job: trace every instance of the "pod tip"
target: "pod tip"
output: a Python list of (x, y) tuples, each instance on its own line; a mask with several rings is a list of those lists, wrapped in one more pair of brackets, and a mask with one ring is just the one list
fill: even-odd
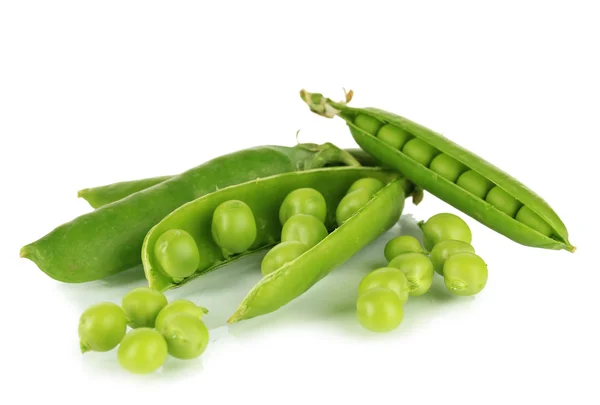
[(575, 253), (577, 249), (576, 247), (572, 245), (568, 245), (567, 248), (568, 251), (572, 253)]

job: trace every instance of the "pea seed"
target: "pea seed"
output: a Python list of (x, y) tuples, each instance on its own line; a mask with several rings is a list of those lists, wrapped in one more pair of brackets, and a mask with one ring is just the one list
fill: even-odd
[(351, 217), (359, 210), (368, 203), (372, 196), (368, 189), (359, 189), (347, 194), (341, 201), (336, 209), (336, 221), (339, 227), (344, 223)]
[(133, 330), (125, 335), (118, 349), (118, 360), (121, 366), (132, 373), (143, 374), (152, 372), (161, 367), (168, 355), (168, 346), (163, 336), (156, 330), (149, 328), (139, 328)]
[(194, 238), (188, 232), (178, 229), (172, 229), (163, 233), (158, 239), (154, 247), (154, 255), (164, 272), (175, 280), (180, 280), (193, 274), (198, 268), (200, 264), (200, 254)]
[(288, 219), (283, 227), (281, 235), (281, 242), (294, 241), (301, 242), (306, 245), (308, 249), (310, 249), (326, 237), (328, 233), (325, 225), (313, 216), (304, 214), (296, 214)]
[(486, 197), (486, 201), (495, 207), (509, 216), (514, 218), (517, 212), (522, 204), (504, 190), (497, 186), (490, 190)]
[(261, 264), (261, 273), (265, 276), (280, 268), (287, 263), (296, 259), (308, 250), (308, 246), (301, 242), (297, 241), (285, 241), (287, 242), (282, 242), (272, 248), (264, 257)]
[(405, 253), (421, 253), (426, 252), (422, 247), (419, 241), (415, 237), (408, 235), (401, 235), (390, 240), (386, 245), (384, 249), (384, 255), (387, 261), (390, 261), (399, 255)]
[(356, 181), (351, 185), (346, 194), (349, 194), (354, 191), (361, 189), (367, 189), (372, 196), (386, 185), (383, 182), (377, 179), (373, 178), (364, 178)]
[(254, 215), (250, 207), (242, 201), (236, 200), (230, 200), (219, 205), (214, 212), (212, 223), (212, 234), (215, 241), (222, 249), (233, 254), (242, 253), (249, 249), (256, 239), (257, 233), (257, 229)]
[(546, 222), (538, 215), (526, 206), (524, 206), (519, 209), (516, 216), (516, 220), (526, 225), (544, 235), (548, 237), (552, 235), (553, 231), (549, 224)]
[(197, 305), (190, 301), (185, 299), (179, 299), (173, 301), (165, 306), (159, 313), (155, 321), (155, 328), (160, 331), (163, 327), (167, 319), (175, 314), (186, 313), (194, 316), (199, 319), (200, 319), (209, 312), (207, 309), (201, 306)]
[(403, 145), (413, 136), (408, 132), (399, 127), (389, 124), (382, 126), (377, 133), (377, 137), (384, 142), (388, 144), (398, 150), (402, 150)]
[(475, 253), (473, 246), (468, 243), (462, 241), (454, 240), (443, 240), (435, 245), (432, 250), (430, 255), (430, 259), (434, 265), (434, 269), (438, 274), (443, 275), (443, 268), (444, 264), (448, 257), (456, 253), (463, 252)]
[(357, 301), (356, 308), (356, 314), (358, 322), (366, 329), (371, 331), (380, 333), (389, 332), (395, 329), (401, 324), (404, 315), (402, 303), (398, 297), (392, 290), (383, 288), (373, 288), (360, 295)]
[(354, 124), (359, 128), (368, 133), (372, 135), (377, 135), (379, 128), (384, 124), (378, 120), (367, 115), (357, 115), (354, 120)]
[(168, 303), (166, 297), (161, 293), (146, 287), (139, 287), (128, 292), (122, 299), (122, 308), (127, 317), (130, 328), (150, 327), (154, 327), (156, 318), (161, 311)]
[(388, 265), (388, 267), (396, 268), (404, 272), (408, 281), (409, 287), (409, 292), (410, 296), (418, 296), (422, 295), (428, 291), (432, 284), (434, 272), (433, 264), (429, 258), (423, 254), (419, 253), (404, 253), (393, 259)]
[(89, 351), (105, 352), (111, 350), (119, 344), (125, 335), (127, 326), (127, 320), (124, 312), (118, 305), (108, 302), (101, 302), (90, 307), (83, 312), (79, 321), (78, 331), (80, 339), (80, 348), (82, 353)]
[(424, 166), (428, 167), (433, 159), (439, 152), (436, 148), (417, 138), (414, 138), (407, 142), (404, 146), (402, 150), (403, 153), (419, 163)]
[(488, 193), (494, 186), (494, 184), (482, 176), (478, 173), (472, 170), (468, 170), (459, 176), (458, 180), (456, 182), (457, 185), (462, 188), (479, 198), (484, 199)]
[(443, 153), (436, 156), (431, 162), (429, 168), (436, 173), (443, 177), (449, 181), (454, 183), (458, 179), (462, 172), (466, 171), (466, 166), (456, 160), (448, 155)]
[(368, 291), (375, 288), (384, 288), (392, 290), (396, 293), (402, 304), (403, 304), (408, 300), (409, 294), (409, 283), (404, 273), (400, 269), (388, 267), (384, 267), (375, 270), (366, 275), (361, 281), (358, 288), (358, 296), (362, 295)]
[(464, 220), (457, 216), (449, 213), (441, 213), (433, 216), (426, 221), (422, 226), (424, 245), (427, 250), (431, 251), (436, 244), (444, 240), (459, 240), (470, 244), (472, 239), (472, 234), (470, 229)]
[(324, 223), (325, 221), (327, 210), (325, 198), (323, 196), (320, 192), (312, 188), (300, 188), (289, 193), (285, 198), (281, 205), (279, 212), (279, 218), (282, 225), (292, 216), (296, 214), (305, 214), (312, 215)]
[(178, 313), (169, 317), (164, 324), (159, 332), (162, 334), (167, 344), (169, 354), (178, 359), (192, 359), (201, 355), (205, 350), (209, 341), (209, 332), (205, 325), (201, 319), (192, 315), (185, 313)]
[(443, 270), (445, 286), (454, 294), (461, 296), (468, 296), (477, 294), (485, 287), (488, 277), (488, 271), (486, 263), (478, 256), (472, 253), (464, 252), (452, 255), (445, 261)]

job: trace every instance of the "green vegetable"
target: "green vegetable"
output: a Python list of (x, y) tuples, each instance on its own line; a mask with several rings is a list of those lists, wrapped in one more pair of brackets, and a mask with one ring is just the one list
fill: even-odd
[(552, 235), (553, 230), (548, 224), (529, 208), (524, 206), (519, 209), (516, 215), (516, 220), (524, 224), (542, 234), (548, 237)]
[(427, 167), (433, 159), (439, 152), (436, 149), (425, 142), (417, 138), (414, 138), (406, 143), (401, 151), (406, 155), (422, 165)]
[(486, 263), (478, 256), (472, 253), (464, 252), (451, 255), (444, 263), (443, 272), (445, 285), (453, 294), (461, 296), (468, 296), (477, 294), (485, 287), (488, 277), (488, 271)]
[(408, 281), (410, 296), (419, 296), (425, 294), (431, 286), (433, 280), (434, 270), (432, 262), (428, 257), (421, 253), (405, 253), (396, 257), (388, 263), (388, 267), (396, 268), (403, 271)]
[(427, 251), (422, 247), (420, 243), (415, 237), (408, 235), (401, 235), (390, 240), (386, 245), (384, 249), (384, 255), (387, 261), (390, 261), (399, 255), (405, 253), (413, 252), (420, 253), (427, 253)]
[(443, 240), (434, 246), (430, 254), (430, 259), (433, 263), (434, 269), (438, 274), (443, 275), (443, 266), (448, 257), (456, 253), (463, 252), (475, 253), (473, 246), (463, 241), (455, 240)]
[(161, 367), (167, 357), (168, 351), (167, 343), (161, 334), (156, 330), (149, 328), (140, 328), (130, 331), (123, 339), (118, 350), (118, 360), (121, 366), (132, 373), (141, 374), (151, 373)]
[(447, 180), (451, 182), (456, 182), (461, 175), (466, 169), (466, 167), (455, 159), (443, 153), (436, 156), (431, 162), (429, 166), (430, 170), (445, 178)]
[(172, 229), (163, 233), (158, 239), (154, 249), (154, 254), (164, 271), (176, 280), (180, 280), (193, 274), (200, 264), (201, 259), (199, 251), (194, 240), (189, 233), (179, 229)]
[(296, 241), (289, 241), (285, 242), (282, 242), (272, 248), (264, 257), (261, 264), (261, 273), (265, 276), (278, 269), (289, 262), (294, 260), (308, 250), (308, 246), (302, 242)]
[(456, 182), (457, 185), (475, 196), (480, 199), (485, 199), (488, 193), (494, 186), (494, 184), (481, 175), (476, 172), (472, 170), (468, 170), (460, 175)]
[(459, 240), (467, 243), (471, 243), (472, 237), (471, 231), (466, 222), (459, 217), (449, 213), (441, 213), (433, 216), (423, 224), (420, 224), (423, 234), (424, 245), (427, 250), (431, 251), (436, 244), (444, 240)]
[(523, 205), (509, 194), (500, 188), (496, 186), (491, 189), (488, 193), (486, 197), (486, 201), (490, 204), (506, 214), (511, 217), (515, 217), (520, 207)]
[(196, 358), (204, 352), (209, 342), (209, 332), (201, 319), (192, 315), (185, 313), (179, 313), (169, 317), (165, 322), (160, 331), (166, 340), (169, 354), (179, 359), (191, 359)]
[(386, 143), (392, 147), (392, 148), (400, 150), (405, 144), (408, 140), (412, 138), (411, 134), (396, 126), (386, 124), (377, 131), (377, 136), (381, 141)]
[(200, 319), (209, 312), (206, 308), (199, 306), (188, 300), (183, 299), (179, 299), (173, 301), (167, 305), (161, 310), (156, 318), (154, 327), (158, 330), (162, 330), (165, 323), (167, 319), (171, 316), (175, 314), (184, 313), (188, 314)]
[(358, 295), (360, 296), (372, 289), (379, 288), (389, 289), (396, 293), (402, 304), (403, 304), (408, 300), (409, 294), (409, 283), (404, 273), (400, 270), (396, 268), (384, 267), (375, 270), (366, 275), (361, 281), (358, 288)]
[(361, 189), (366, 189), (371, 196), (383, 188), (385, 185), (381, 180), (373, 178), (364, 178), (358, 180), (351, 185), (346, 194), (350, 194), (354, 191)]
[[(257, 231), (256, 222), (252, 210), (247, 204), (242, 201), (236, 200), (230, 200), (222, 203), (215, 209), (212, 220), (212, 236), (215, 242), (226, 252), (233, 254), (241, 253), (249, 249), (256, 239)], [(187, 275), (192, 275), (195, 269)]]
[[(445, 201), (483, 224), (518, 243), (528, 246), (552, 249), (565, 249), (572, 252), (576, 249), (569, 243), (567, 229), (558, 216), (546, 202), (527, 187), (496, 167), (437, 133), (405, 118), (382, 110), (371, 108), (353, 108), (346, 105), (352, 97), (352, 92), (348, 93), (345, 102), (335, 102), (317, 93), (310, 93), (303, 90), (300, 95), (314, 113), (330, 118), (338, 116), (345, 120), (355, 141), (366, 151), (383, 164), (391, 167), (402, 173), (416, 185)], [(378, 138), (379, 128), (385, 125), (392, 125), (408, 133), (416, 139), (428, 145), (434, 150), (447, 155), (501, 189), (541, 218), (552, 230), (550, 237), (506, 214), (496, 206), (439, 175), (439, 166), (435, 173), (423, 163), (426, 159), (415, 160), (416, 154), (409, 156), (405, 153), (408, 143), (400, 151)], [(364, 125), (365, 122), (376, 122), (378, 125)], [(430, 153), (423, 153), (422, 156), (429, 157)], [(425, 149), (415, 148), (420, 153)]]
[(283, 227), (281, 234), (281, 242), (296, 241), (303, 243), (309, 248), (311, 248), (327, 236), (328, 232), (324, 224), (312, 215), (300, 214), (296, 214), (289, 218)]
[(126, 332), (127, 324), (127, 320), (124, 312), (118, 305), (108, 302), (101, 302), (90, 307), (83, 312), (79, 321), (78, 331), (79, 335), (81, 352), (93, 351), (104, 352), (109, 351), (116, 347), (121, 341)]
[(339, 204), (336, 209), (336, 223), (340, 226), (345, 222), (364, 206), (365, 206), (372, 197), (372, 193), (367, 189), (357, 189), (345, 195)]
[(161, 293), (146, 287), (140, 287), (130, 291), (123, 297), (122, 306), (124, 312), (129, 322), (129, 326), (133, 328), (148, 327), (154, 327), (156, 318), (160, 312), (168, 303), (166, 297)]
[(311, 188), (302, 188), (293, 191), (288, 194), (280, 207), (279, 214), (280, 221), (282, 225), (292, 216), (298, 214), (303, 214), (312, 215), (320, 221), (324, 223), (327, 215), (327, 208), (325, 199), (318, 191)]
[(358, 298), (356, 306), (357, 310), (356, 315), (359, 322), (364, 328), (374, 332), (389, 332), (395, 329), (401, 324), (404, 315), (403, 308), (403, 304), (395, 292), (389, 289), (381, 288), (373, 288), (360, 295)]

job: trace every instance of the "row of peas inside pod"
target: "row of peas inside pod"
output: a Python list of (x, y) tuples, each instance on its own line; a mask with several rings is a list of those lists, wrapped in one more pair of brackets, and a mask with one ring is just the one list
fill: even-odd
[[(209, 312), (203, 307), (199, 306), (188, 300), (182, 299), (175, 300), (169, 303), (163, 294), (149, 288), (142, 287), (131, 290), (123, 297), (121, 306), (108, 302), (103, 302), (93, 305), (84, 311), (80, 317), (78, 330), (82, 354), (89, 351), (108, 352), (119, 346), (117, 354), (118, 361), (123, 368), (133, 373), (142, 374), (153, 372), (162, 366), (169, 354), (178, 359), (189, 360), (199, 357), (206, 349), (209, 339), (209, 332), (201, 318)], [(132, 330), (127, 332), (128, 325)]]
[(384, 254), (389, 266), (374, 270), (365, 276), (358, 286), (357, 319), (364, 328), (376, 332), (388, 332), (394, 330), (401, 324), (404, 315), (403, 306), (409, 298), (423, 295), (431, 288), (435, 271), (444, 278), (445, 287), (452, 293), (459, 296), (469, 296), (477, 294), (485, 287), (488, 277), (487, 265), (482, 258), (475, 254), (475, 250), (471, 244), (472, 236), (470, 228), (460, 217), (447, 213), (441, 213), (420, 224), (423, 234), (424, 248), (414, 236), (404, 235), (392, 239), (385, 245)]

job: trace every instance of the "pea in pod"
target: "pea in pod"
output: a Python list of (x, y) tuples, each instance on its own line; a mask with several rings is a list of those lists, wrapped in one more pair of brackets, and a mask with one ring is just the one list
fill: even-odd
[(403, 117), (376, 108), (354, 108), (347, 105), (352, 97), (352, 92), (347, 93), (345, 102), (335, 102), (317, 93), (312, 93), (302, 90), (300, 95), (314, 113), (329, 118), (338, 116), (345, 120), (353, 137), (359, 146), (385, 165), (389, 165), (402, 173), (416, 185), (424, 189), (492, 229), (516, 242), (527, 246), (550, 249), (564, 249), (574, 253), (575, 248), (569, 241), (566, 227), (554, 210), (543, 199), (517, 180), (495, 166), (436, 132)]

